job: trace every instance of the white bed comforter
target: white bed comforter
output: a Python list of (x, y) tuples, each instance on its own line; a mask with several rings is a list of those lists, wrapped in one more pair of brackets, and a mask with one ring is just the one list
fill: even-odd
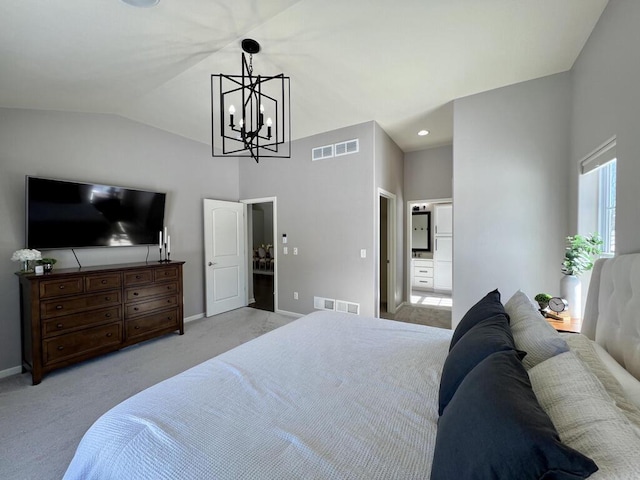
[(101, 417), (84, 436), (64, 478), (69, 479), (312, 479), (420, 479), (429, 477), (437, 425), (437, 398), (441, 369), (447, 354), (451, 331), (404, 323), (329, 312), (317, 312), (255, 339), (148, 389), (120, 404)]

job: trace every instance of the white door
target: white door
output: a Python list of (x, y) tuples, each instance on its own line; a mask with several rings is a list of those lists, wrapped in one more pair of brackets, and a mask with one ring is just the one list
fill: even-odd
[(238, 203), (204, 199), (205, 257), (206, 316), (211, 316), (241, 307), (246, 306), (245, 282), (246, 260), (245, 252), (244, 219), (245, 205)]

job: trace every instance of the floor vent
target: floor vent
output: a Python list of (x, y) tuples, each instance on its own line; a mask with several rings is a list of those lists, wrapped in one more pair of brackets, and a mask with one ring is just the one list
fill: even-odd
[(335, 310), (336, 301), (334, 299), (330, 299), (321, 297), (315, 297), (314, 295), (314, 307), (315, 309), (324, 310)]
[(338, 300), (336, 302), (336, 310), (339, 312), (343, 312), (352, 314), (359, 315), (360, 305), (356, 303)]
[(335, 157), (339, 156), (351, 154), (359, 152), (359, 139), (355, 139), (335, 144)]
[(312, 149), (312, 160), (314, 161), (321, 160), (334, 157), (333, 145), (328, 145), (326, 146), (318, 147)]

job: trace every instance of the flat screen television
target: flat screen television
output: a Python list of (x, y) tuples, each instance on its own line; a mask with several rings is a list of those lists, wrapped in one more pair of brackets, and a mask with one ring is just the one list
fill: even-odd
[(166, 194), (107, 185), (74, 182), (26, 176), (26, 237), (27, 248), (42, 249), (53, 249), (91, 247), (145, 245), (158, 244), (159, 232), (163, 229)]

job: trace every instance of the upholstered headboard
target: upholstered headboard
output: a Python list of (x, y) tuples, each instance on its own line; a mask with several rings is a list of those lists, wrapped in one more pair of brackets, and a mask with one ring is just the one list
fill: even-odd
[(608, 259), (599, 259), (594, 266), (589, 289), (582, 328), (582, 333), (599, 344), (631, 374), (640, 380), (640, 254), (627, 254)]

